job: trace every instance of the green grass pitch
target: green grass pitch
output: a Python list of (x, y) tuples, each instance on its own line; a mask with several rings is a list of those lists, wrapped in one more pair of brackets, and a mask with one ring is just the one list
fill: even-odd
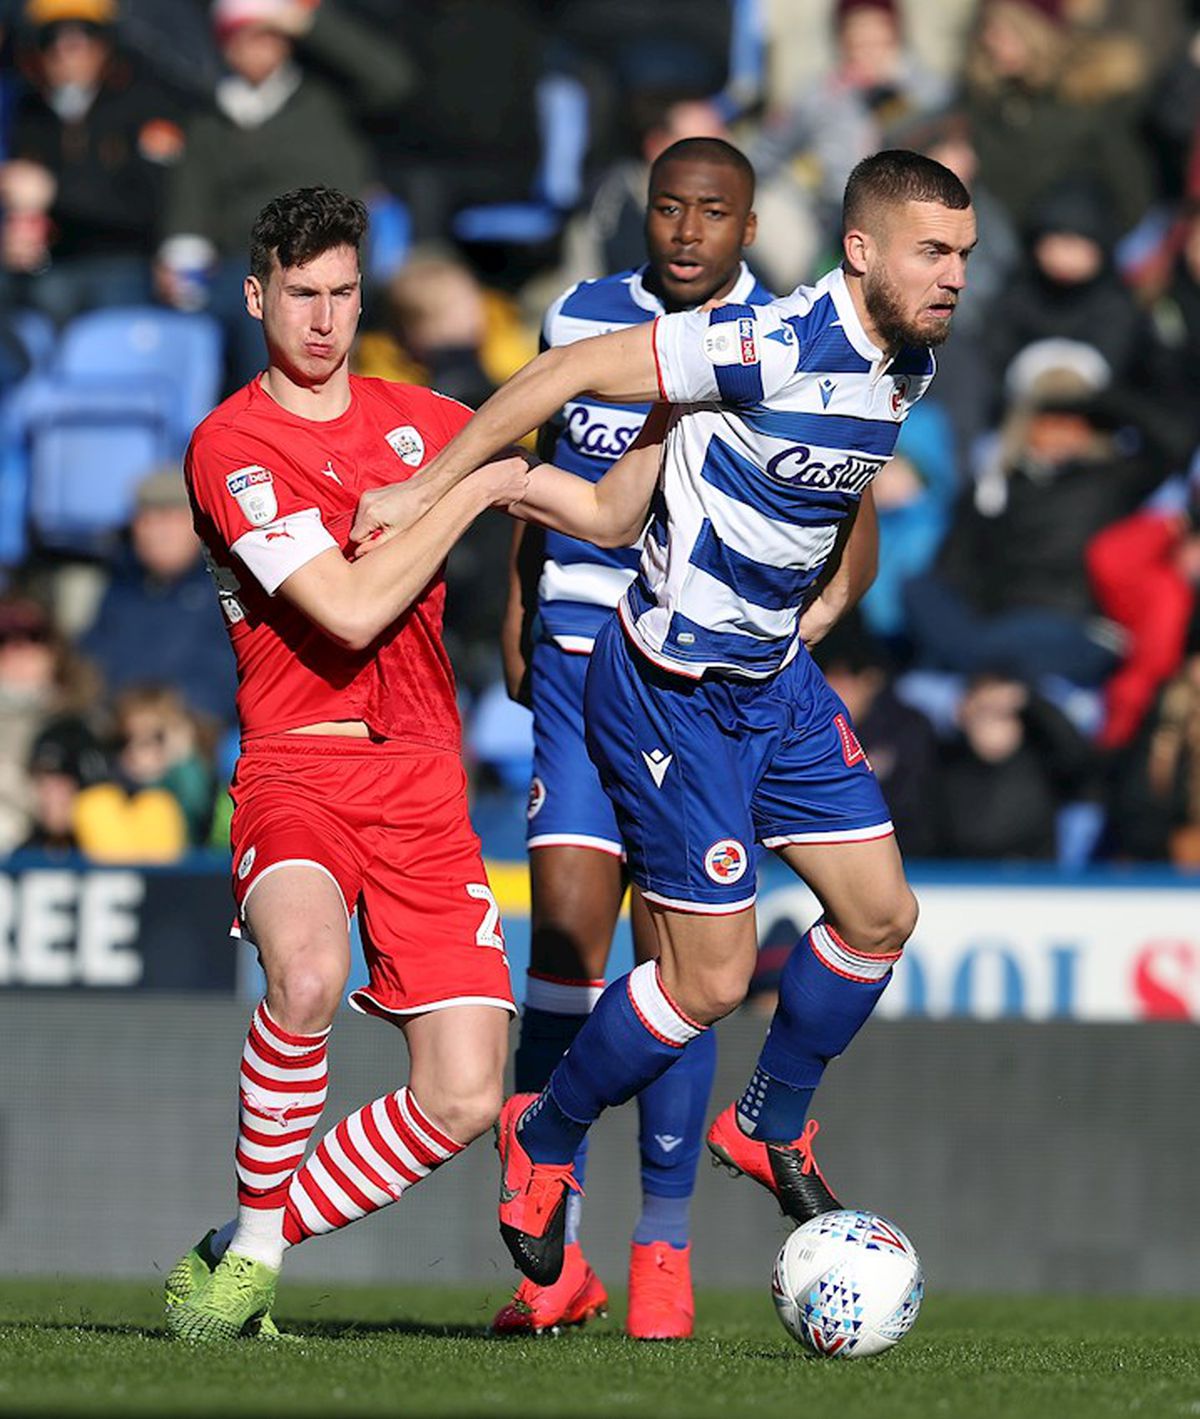
[(744, 1414), (823, 1419), (992, 1419), (1093, 1419), (1107, 1415), (1200, 1416), (1200, 1301), (930, 1296), (915, 1330), (896, 1350), (876, 1359), (846, 1362), (809, 1360), (778, 1326), (767, 1292), (701, 1292), (697, 1339), (687, 1344), (645, 1345), (623, 1339), (619, 1299), (610, 1318), (579, 1332), (536, 1340), (496, 1341), (486, 1336), (486, 1323), (503, 1292), (429, 1287), (393, 1289), (285, 1285), (276, 1314), (282, 1326), (302, 1335), (299, 1343), (240, 1342), (198, 1349), (171, 1344), (161, 1336), (158, 1291), (147, 1284), (71, 1281), (0, 1281), (0, 1415), (323, 1416), (651, 1416), (655, 1419), (736, 1419)]

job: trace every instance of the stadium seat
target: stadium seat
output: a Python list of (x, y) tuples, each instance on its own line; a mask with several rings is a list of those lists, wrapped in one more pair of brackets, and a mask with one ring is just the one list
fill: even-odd
[(139, 386), (150, 380), (160, 384), (170, 395), (169, 426), (176, 452), (182, 453), (193, 428), (211, 411), (218, 399), (222, 374), (221, 328), (211, 316), (146, 307), (115, 307), (86, 313), (73, 320), (64, 330), (53, 366), (54, 373), (65, 381), (99, 379), (110, 381), (126, 379)]
[[(193, 427), (215, 406), (220, 390), (222, 359), (220, 327), (208, 316), (141, 307), (115, 307), (82, 314), (66, 327), (54, 348), (42, 347), (43, 369), (26, 380), (5, 411), (0, 466), (0, 560), (17, 560), (24, 548), (25, 517), (39, 544), (52, 551), (86, 555), (107, 555), (132, 512), (134, 487), (156, 465), (181, 457)], [(32, 340), (42, 339), (31, 322)]]
[(39, 543), (52, 551), (99, 556), (110, 552), (118, 533), (130, 517), (136, 484), (157, 465), (179, 454), (178, 441), (171, 422), (177, 414), (173, 395), (165, 382), (151, 382), (140, 388), (131, 380), (62, 381), (55, 375), (32, 380), (21, 411), (21, 424), (30, 459), (29, 520)]
[(542, 156), (529, 202), (482, 204), (461, 209), (452, 220), (454, 238), (468, 245), (540, 246), (552, 240), (561, 228), (565, 214), (578, 203), (582, 190), (582, 173), (589, 132), (587, 92), (578, 80), (563, 74), (549, 74), (539, 81), (536, 95)]
[(370, 283), (382, 285), (403, 265), (408, 256), (412, 241), (411, 215), (406, 204), (391, 193), (381, 191), (371, 196), (367, 203), (370, 220), (368, 230), (364, 267), (366, 278)]

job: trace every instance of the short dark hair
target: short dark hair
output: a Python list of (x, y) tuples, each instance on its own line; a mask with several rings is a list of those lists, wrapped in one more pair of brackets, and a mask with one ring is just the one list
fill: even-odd
[(649, 184), (652, 191), (660, 169), (668, 163), (679, 161), (707, 162), (713, 165), (729, 167), (740, 174), (748, 186), (749, 200), (753, 200), (756, 181), (755, 169), (745, 155), (734, 145), (722, 139), (711, 137), (692, 137), (681, 139), (673, 143), (661, 152), (650, 167)]
[(367, 209), (361, 201), (332, 188), (314, 186), (292, 190), (273, 199), (258, 213), (250, 237), (250, 272), (265, 285), (272, 269), (272, 258), (276, 255), (282, 268), (301, 265), (337, 246), (348, 245), (358, 252), (368, 224)]
[(970, 195), (961, 181), (949, 168), (923, 154), (905, 149), (889, 149), (878, 152), (859, 162), (850, 174), (844, 193), (842, 213), (842, 232), (865, 224), (872, 209), (897, 205), (909, 201), (930, 202), (961, 211), (971, 205)]

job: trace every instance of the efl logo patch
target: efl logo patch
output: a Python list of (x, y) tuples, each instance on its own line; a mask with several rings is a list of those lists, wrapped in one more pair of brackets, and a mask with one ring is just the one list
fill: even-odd
[(729, 321), (709, 327), (705, 334), (703, 346), (705, 355), (713, 365), (722, 366), (742, 365), (746, 366), (758, 363), (755, 323), (751, 318), (740, 318), (735, 322)]
[(908, 397), (911, 382), (908, 376), (900, 376), (895, 379), (890, 399), (890, 408), (893, 418), (898, 419), (903, 417)]
[(273, 521), (278, 514), (278, 505), (273, 483), (273, 474), (267, 469), (257, 465), (251, 465), (234, 471), (226, 476), (227, 491), (237, 502), (243, 514), (252, 527), (262, 526)]
[(833, 720), (839, 736), (843, 758), (848, 768), (860, 762), (864, 763), (869, 768), (871, 767), (864, 750), (854, 731), (844, 716), (838, 713)]
[(256, 857), (256, 847), (252, 845), (244, 851), (238, 865), (237, 871), (238, 881), (244, 881), (253, 867)]
[(422, 436), (412, 425), (404, 425), (389, 431), (385, 436), (387, 442), (396, 454), (406, 465), (414, 468), (420, 465), (425, 455), (425, 444)]
[(531, 820), (536, 817), (544, 805), (547, 795), (545, 786), (540, 777), (535, 776), (531, 780), (527, 804), (527, 819)]
[(710, 879), (720, 885), (733, 885), (745, 875), (749, 860), (746, 848), (737, 840), (728, 838), (717, 841), (707, 850), (704, 860), (704, 869)]

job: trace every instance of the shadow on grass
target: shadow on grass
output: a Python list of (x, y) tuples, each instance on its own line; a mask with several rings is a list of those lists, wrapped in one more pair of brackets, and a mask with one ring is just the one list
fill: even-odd
[(84, 1315), (73, 1319), (64, 1317), (42, 1320), (0, 1321), (0, 1337), (6, 1332), (82, 1331), (107, 1336), (120, 1336), (153, 1340), (165, 1340), (166, 1336), (161, 1328), (126, 1324), (113, 1324), (93, 1322)]
[(432, 1339), (458, 1340), (467, 1339), (496, 1339), (486, 1324), (470, 1325), (446, 1323), (439, 1324), (399, 1318), (391, 1320), (369, 1321), (350, 1319), (324, 1318), (319, 1321), (300, 1321), (286, 1318), (279, 1321), (282, 1330), (288, 1334), (307, 1339), (336, 1340), (360, 1337), (392, 1335), (426, 1337)]

